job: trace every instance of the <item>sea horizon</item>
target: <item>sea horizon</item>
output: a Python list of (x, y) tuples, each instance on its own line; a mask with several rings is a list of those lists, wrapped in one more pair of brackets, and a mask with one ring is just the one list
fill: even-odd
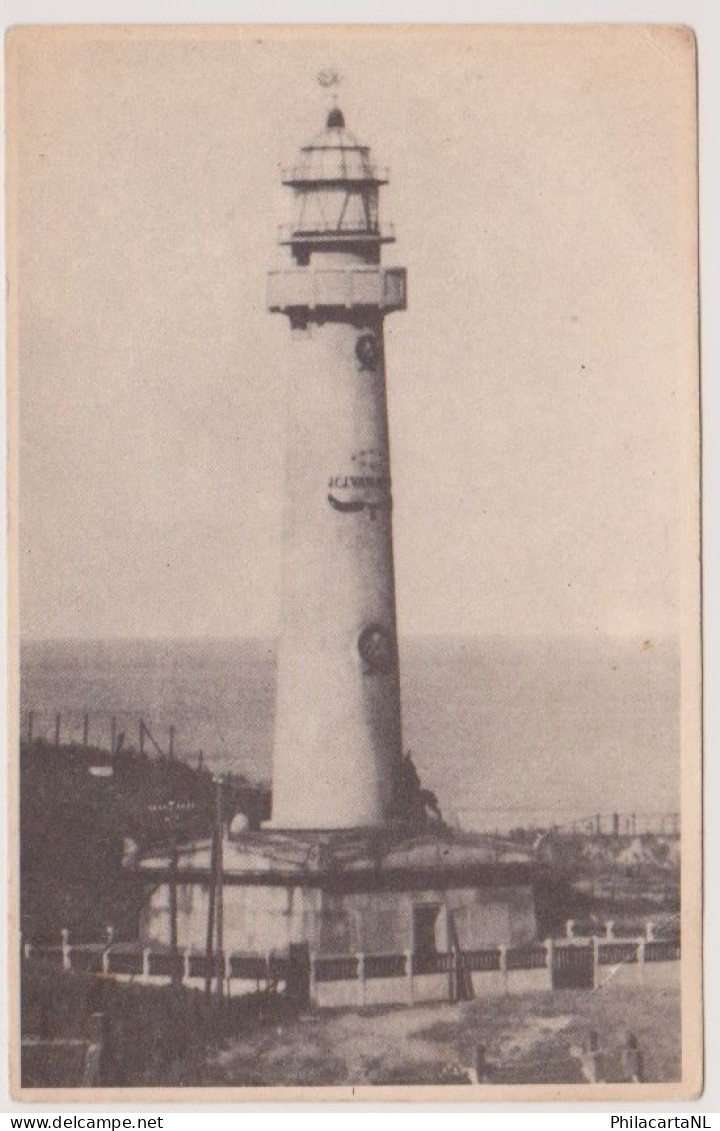
[[(602, 812), (667, 812), (679, 809), (679, 647), (673, 638), (463, 636), (454, 634), (399, 637), (403, 749), (410, 749), (425, 786), (437, 793), (444, 815), (471, 828), (495, 813), (500, 825), (513, 814), (552, 811), (582, 816)], [(28, 638), (21, 641), (20, 688), (21, 729), (24, 734), (29, 710), (33, 712), (33, 734), (53, 740), (56, 713), (61, 713), (63, 742), (81, 738), (84, 713), (89, 713), (90, 740), (107, 746), (113, 718), (127, 745), (138, 746), (137, 725), (142, 717), (163, 748), (172, 725), (175, 755), (195, 764), (202, 750), (204, 763), (214, 770), (239, 772), (254, 780), (270, 779), (274, 718), (276, 637), (134, 638)]]

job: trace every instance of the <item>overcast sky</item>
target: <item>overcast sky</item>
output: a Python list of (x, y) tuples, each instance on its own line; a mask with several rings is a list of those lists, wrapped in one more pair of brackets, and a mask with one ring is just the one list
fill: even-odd
[(275, 633), (278, 629), (285, 365), (291, 342), (286, 320), (264, 310), (266, 271), (279, 260), (275, 225), (290, 216), (290, 193), (279, 185), (280, 169), (323, 123), (329, 100), (314, 76), (328, 66), (343, 73), (339, 100), (349, 126), (392, 171), (381, 209), (399, 235), (384, 261), (408, 267), (409, 308), (386, 322), (399, 633), (666, 635), (677, 628), (681, 452), (688, 443), (686, 401), (692, 394), (694, 313), (693, 58), (685, 33), (616, 28), (383, 33), (289, 36), (194, 31), (152, 39), (107, 33), (17, 38), (14, 67), (18, 185), (21, 621), (25, 636), (232, 636)]

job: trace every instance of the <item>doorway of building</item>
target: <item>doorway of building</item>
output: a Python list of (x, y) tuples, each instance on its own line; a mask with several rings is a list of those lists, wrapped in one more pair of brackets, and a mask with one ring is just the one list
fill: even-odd
[(420, 904), (413, 907), (413, 946), (414, 968), (417, 973), (434, 971), (436, 965), (438, 952), (437, 941), (437, 924), (440, 911), (440, 904)]

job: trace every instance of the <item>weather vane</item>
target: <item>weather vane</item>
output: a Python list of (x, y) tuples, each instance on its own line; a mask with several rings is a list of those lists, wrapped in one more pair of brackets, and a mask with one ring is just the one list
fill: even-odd
[(331, 69), (324, 69), (317, 75), (317, 82), (321, 87), (326, 88), (337, 86), (341, 83), (342, 79), (340, 74), (337, 70)]

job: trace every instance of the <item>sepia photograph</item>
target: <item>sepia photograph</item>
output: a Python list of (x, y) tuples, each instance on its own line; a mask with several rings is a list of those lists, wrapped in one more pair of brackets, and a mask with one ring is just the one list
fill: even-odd
[(678, 1099), (702, 1089), (701, 998), (699, 428), (696, 47), (689, 28), (654, 25), (367, 27), (14, 27), (6, 37), (9, 364), (11, 1041), (14, 1098), (31, 1100), (344, 1099)]

